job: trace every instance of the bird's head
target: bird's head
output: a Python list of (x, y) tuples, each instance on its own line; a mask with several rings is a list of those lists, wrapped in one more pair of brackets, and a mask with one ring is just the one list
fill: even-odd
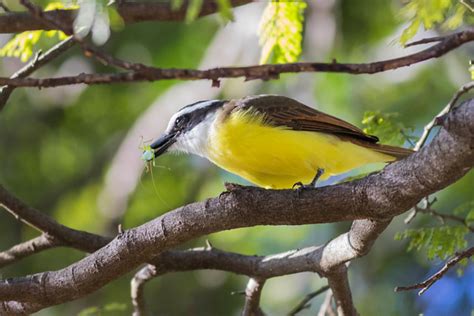
[(217, 100), (208, 100), (206, 101), (201, 101), (185, 106), (172, 116), (169, 122), (165, 132), (161, 137), (152, 143), (150, 147), (154, 152), (155, 158), (166, 152), (173, 151), (178, 151), (196, 154), (204, 157), (207, 144), (209, 133), (213, 123), (219, 111), (227, 101)]

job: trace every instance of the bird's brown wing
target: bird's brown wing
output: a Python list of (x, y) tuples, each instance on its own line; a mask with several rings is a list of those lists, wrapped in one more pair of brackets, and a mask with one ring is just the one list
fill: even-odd
[(297, 101), (283, 96), (267, 95), (262, 95), (258, 96), (253, 96), (234, 101), (235, 107), (231, 111), (250, 110), (261, 113), (270, 124), (277, 126), (285, 126), (294, 130), (309, 131), (325, 133), (336, 135), (348, 140), (354, 139), (359, 141), (371, 143), (376, 143), (379, 139), (375, 136), (365, 134), (362, 130), (351, 124), (335, 117), (324, 113), (309, 107)]

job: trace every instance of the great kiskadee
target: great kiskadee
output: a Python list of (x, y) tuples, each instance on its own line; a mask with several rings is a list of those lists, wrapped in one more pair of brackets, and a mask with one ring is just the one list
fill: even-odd
[(342, 120), (309, 107), (295, 100), (286, 97), (274, 95), (258, 95), (235, 100), (212, 100), (196, 102), (183, 108), (172, 116), (164, 134), (151, 145), (155, 158), (168, 151), (177, 151), (195, 154), (206, 158), (218, 166), (247, 180), (262, 187), (275, 189), (292, 188), (297, 183), (314, 183), (324, 170), (323, 179), (369, 163), (380, 162), (388, 162), (403, 158), (412, 153), (409, 149), (377, 144), (378, 137), (365, 134), (362, 130)]

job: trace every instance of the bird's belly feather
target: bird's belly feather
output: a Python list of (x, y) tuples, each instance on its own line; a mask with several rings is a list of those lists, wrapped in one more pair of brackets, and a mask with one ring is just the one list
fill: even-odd
[(297, 182), (310, 183), (319, 167), (324, 169), (323, 179), (335, 174), (341, 173), (368, 163), (394, 160), (391, 157), (340, 139), (336, 136), (314, 132), (292, 130), (281, 127), (275, 127), (262, 124), (261, 120), (240, 115), (233, 115), (212, 131), (208, 151), (208, 157), (213, 163), (258, 185), (267, 188), (290, 188)]

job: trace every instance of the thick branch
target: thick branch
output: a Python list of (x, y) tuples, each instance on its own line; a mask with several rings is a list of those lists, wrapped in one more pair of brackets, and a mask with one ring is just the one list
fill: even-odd
[[(202, 269), (210, 269), (223, 270), (239, 274), (256, 277), (265, 278), (308, 271), (325, 274), (335, 262), (322, 258), (337, 259), (336, 263), (344, 262), (366, 253), (370, 244), (366, 243), (366, 239), (376, 238), (386, 225), (382, 224), (379, 228), (375, 229), (369, 220), (366, 233), (361, 232), (366, 226), (354, 223), (352, 232), (344, 234), (322, 246), (310, 247), (267, 256), (249, 256), (232, 253), (209, 247), (199, 248), (183, 251), (166, 251), (150, 261), (156, 265), (153, 269), (156, 275), (161, 275), (169, 272)], [(80, 250), (92, 252), (106, 245), (111, 239), (85, 232), (74, 230), (63, 226), (34, 208), (29, 207), (0, 186), (0, 205), (6, 205), (12, 214), (42, 231), (48, 231), (47, 239), (56, 240), (50, 247), (62, 245)], [(347, 247), (360, 244), (366, 244), (365, 249), (355, 248), (345, 257), (336, 256), (338, 247)], [(35, 252), (25, 253), (23, 257), (49, 248), (45, 246), (36, 248)], [(0, 261), (0, 265), (6, 266), (13, 261)], [(34, 239), (29, 242), (44, 244), (45, 240), (40, 241)], [(14, 249), (24, 249), (21, 244), (11, 248)], [(139, 275), (145, 275), (138, 272), (138, 279), (142, 279)], [(323, 257), (324, 252), (329, 255)], [(319, 262), (324, 262), (322, 266)]]
[(336, 304), (337, 312), (338, 316), (348, 316), (346, 315), (354, 316), (358, 315), (353, 303), (351, 291), (349, 284), (346, 265), (342, 264), (330, 274), (327, 276), (328, 282), (335, 300)]
[(35, 209), (27, 205), (11, 194), (4, 188), (0, 184), (0, 206), (4, 208), (17, 218), (23, 222), (50, 236), (52, 236), (59, 241), (64, 243), (72, 247), (88, 252), (92, 252), (106, 245), (111, 239), (69, 228), (60, 224), (50, 217)]
[[(353, 64), (331, 63), (317, 63), (309, 62), (269, 65), (238, 67), (224, 67), (205, 70), (187, 69), (162, 69), (148, 66), (141, 71), (134, 71), (119, 73), (87, 74), (81, 74), (74, 76), (38, 79), (34, 78), (10, 78), (0, 77), (0, 85), (6, 85), (28, 87), (53, 87), (76, 84), (102, 84), (151, 81), (176, 79), (185, 80), (201, 80), (205, 79), (214, 81), (224, 78), (237, 78), (242, 77), (246, 80), (261, 79), (265, 80), (278, 78), (279, 74), (288, 73), (315, 72), (331, 72), (357, 74), (371, 74), (403, 67), (441, 56), (465, 43), (474, 40), (474, 28), (444, 37), (443, 41), (431, 47), (417, 53), (398, 58), (370, 63)], [(133, 64), (128, 64), (129, 68), (133, 68)]]
[[(187, 2), (179, 9), (175, 11), (171, 9), (171, 1), (141, 2), (130, 2), (120, 1), (117, 7), (118, 12), (126, 24), (149, 21), (178, 21), (185, 19), (187, 7)], [(52, 29), (51, 25), (35, 18), (32, 14), (16, 12), (14, 13), (7, 13), (0, 15), (0, 33), (17, 33), (32, 30), (48, 30)], [(78, 10), (54, 10), (44, 13), (48, 19), (57, 21), (61, 24), (71, 26), (77, 14)], [(200, 17), (215, 13), (219, 10), (216, 1), (205, 0), (199, 15)], [(236, 7), (252, 2), (252, 0), (231, 0), (231, 6)]]

